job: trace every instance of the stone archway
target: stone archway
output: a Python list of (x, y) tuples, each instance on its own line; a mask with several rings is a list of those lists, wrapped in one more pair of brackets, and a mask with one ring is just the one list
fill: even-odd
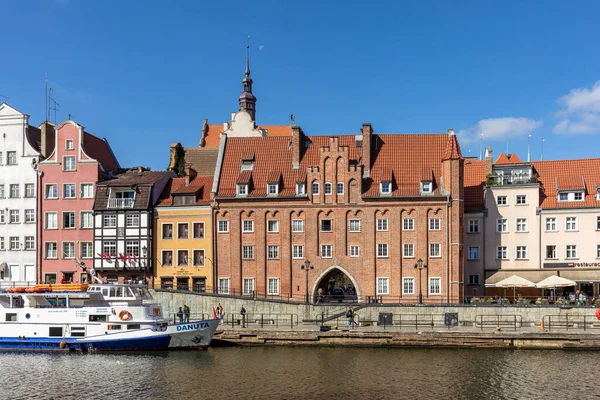
[(359, 287), (351, 274), (338, 265), (334, 265), (327, 269), (316, 279), (312, 289), (313, 299), (317, 299), (319, 295), (319, 289), (321, 289), (324, 303), (333, 302), (357, 302), (360, 296), (360, 291)]

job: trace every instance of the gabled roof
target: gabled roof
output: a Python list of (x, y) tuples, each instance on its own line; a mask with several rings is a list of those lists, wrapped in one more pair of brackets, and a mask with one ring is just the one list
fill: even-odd
[(484, 199), (484, 189), (486, 178), (486, 160), (476, 160), (466, 159), (464, 165), (464, 212), (474, 212), (481, 211), (485, 208)]
[(91, 157), (100, 163), (105, 171), (115, 171), (120, 168), (119, 162), (117, 160), (106, 138), (101, 139), (87, 132), (84, 132), (83, 147), (86, 153)]
[(280, 183), (281, 173), (280, 171), (270, 171), (267, 176), (267, 183)]
[(494, 163), (495, 165), (514, 164), (524, 164), (524, 163), (515, 153), (509, 154), (507, 154), (501, 153)]
[(460, 148), (457, 137), (451, 129), (447, 137), (447, 141), (443, 159), (445, 160), (456, 159), (462, 159), (463, 157), (461, 153)]
[(122, 173), (97, 183), (98, 186), (117, 187), (129, 187), (132, 185), (152, 185), (164, 178), (165, 176), (174, 174), (172, 172), (162, 171), (156, 171), (140, 170), (136, 168), (132, 168)]
[[(204, 138), (205, 140), (205, 147), (210, 148), (218, 148), (220, 140), (220, 134), (225, 130), (223, 124), (208, 124), (208, 130)], [(291, 125), (283, 125), (281, 126), (258, 126), (257, 129), (264, 130), (267, 132), (267, 136), (292, 136), (292, 129)]]
[(194, 169), (199, 176), (214, 176), (219, 151), (218, 147), (214, 148), (187, 147), (189, 148), (184, 148), (186, 165), (190, 165), (192, 169)]
[(239, 184), (246, 184), (246, 185), (250, 184), (250, 183), (252, 179), (252, 172), (249, 170), (243, 170), (245, 171), (241, 171), (237, 179), (236, 183)]
[(210, 193), (213, 180), (213, 176), (197, 176), (186, 186), (186, 178), (172, 178), (165, 187), (156, 206), (173, 206), (173, 199), (172, 195), (185, 194), (196, 194), (196, 201), (195, 205), (200, 205), (205, 206), (210, 205)]

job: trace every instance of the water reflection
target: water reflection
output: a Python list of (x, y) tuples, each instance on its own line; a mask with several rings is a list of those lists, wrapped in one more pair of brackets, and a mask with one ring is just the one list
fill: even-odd
[(600, 393), (595, 380), (600, 373), (600, 352), (417, 349), (372, 349), (255, 347), (251, 348), (217, 348), (202, 352), (171, 352), (86, 355), (24, 354), (0, 354), (0, 380), (3, 384), (0, 398), (17, 399), (43, 398), (48, 399), (91, 399), (106, 398), (189, 399), (222, 398), (239, 399), (328, 399), (349, 398), (390, 399), (407, 398), (490, 399), (589, 398)]

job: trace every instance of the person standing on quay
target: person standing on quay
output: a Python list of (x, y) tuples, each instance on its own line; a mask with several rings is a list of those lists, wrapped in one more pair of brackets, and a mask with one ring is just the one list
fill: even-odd
[(179, 307), (179, 309), (177, 313), (177, 316), (180, 324), (183, 323), (184, 314), (182, 308), (183, 307)]
[(240, 312), (242, 319), (242, 328), (245, 328), (246, 326), (246, 308), (245, 310), (244, 305), (242, 305), (240, 311)]
[(186, 305), (185, 304), (183, 308), (184, 316), (184, 320), (187, 324), (188, 323), (190, 322), (190, 313), (191, 315), (190, 308)]

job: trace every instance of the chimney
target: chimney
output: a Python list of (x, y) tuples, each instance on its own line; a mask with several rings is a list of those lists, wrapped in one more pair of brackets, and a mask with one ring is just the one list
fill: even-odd
[(448, 128), (448, 135), (455, 135), (454, 129), (450, 128), (449, 130)]
[(40, 143), (40, 150), (41, 158), (45, 159), (52, 153), (53, 149), (53, 145), (55, 137), (55, 130), (53, 125), (50, 122), (46, 121), (40, 125), (41, 132)]
[(492, 168), (493, 164), (492, 157), (492, 148), (490, 147), (486, 147), (485, 152), (486, 172), (486, 176), (491, 175), (493, 170)]
[(363, 127), (361, 130), (363, 138), (362, 141), (362, 156), (364, 167), (363, 177), (370, 177), (371, 159), (371, 150), (373, 129), (370, 123), (363, 123)]
[(205, 118), (202, 126), (200, 142), (199, 143), (199, 147), (205, 147), (206, 141), (205, 139), (207, 134), (208, 134), (208, 120), (209, 119)]
[(292, 159), (292, 169), (300, 169), (300, 162), (303, 149), (304, 135), (302, 129), (298, 126), (292, 126), (292, 152), (293, 150)]
[(185, 186), (187, 186), (191, 183), (190, 182), (194, 180), (197, 175), (197, 173), (191, 166), (191, 164), (186, 164), (184, 171), (185, 175)]

